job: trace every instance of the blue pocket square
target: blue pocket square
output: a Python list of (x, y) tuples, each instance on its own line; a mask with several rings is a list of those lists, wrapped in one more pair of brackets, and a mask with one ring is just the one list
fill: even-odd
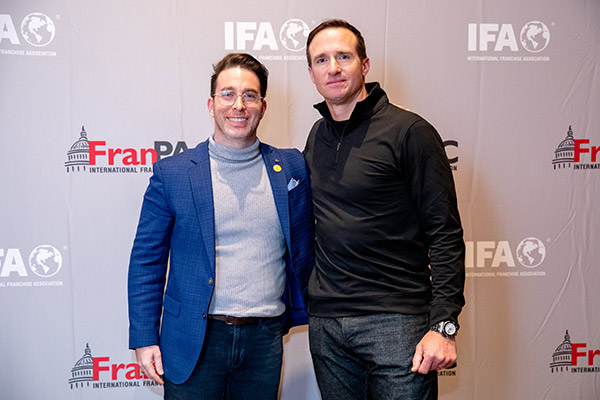
[(291, 178), (287, 185), (287, 188), (288, 192), (295, 188), (299, 183), (299, 181), (293, 178)]

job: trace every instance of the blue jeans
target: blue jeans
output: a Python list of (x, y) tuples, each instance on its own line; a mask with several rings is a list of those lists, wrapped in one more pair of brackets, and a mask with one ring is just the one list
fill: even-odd
[(352, 399), (361, 400), (373, 399), (378, 400), (398, 399), (407, 400), (426, 400), (437, 399), (437, 372), (433, 371), (426, 375), (411, 372), (412, 362), (416, 346), (427, 332), (429, 319), (427, 314), (412, 315), (393, 313), (387, 313), (352, 317), (326, 318), (309, 316), (309, 331), (310, 349), (315, 370), (317, 381), (323, 400), (348, 400)]
[(209, 399), (214, 400), (223, 399), (232, 400), (257, 399), (277, 399), (281, 373), (283, 348), (281, 318), (261, 318), (257, 324), (232, 326), (217, 320), (209, 319), (203, 348), (196, 366), (190, 378), (182, 384), (177, 385), (165, 379), (164, 384), (164, 399), (171, 400)]

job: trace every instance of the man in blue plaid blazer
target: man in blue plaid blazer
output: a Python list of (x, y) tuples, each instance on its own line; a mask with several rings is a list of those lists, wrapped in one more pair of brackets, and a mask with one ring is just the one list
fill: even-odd
[(308, 280), (313, 264), (313, 221), (309, 174), (302, 154), (296, 149), (278, 149), (260, 142), (255, 133), (266, 108), (265, 96), (268, 72), (262, 64), (248, 54), (229, 54), (214, 67), (208, 109), (215, 122), (214, 135), (195, 148), (157, 162), (144, 197), (139, 224), (130, 259), (128, 283), (130, 334), (129, 346), (136, 351), (137, 360), (146, 376), (164, 385), (165, 398), (257, 398), (277, 398), (282, 360), (282, 337), (291, 327), (308, 323), (305, 304)]

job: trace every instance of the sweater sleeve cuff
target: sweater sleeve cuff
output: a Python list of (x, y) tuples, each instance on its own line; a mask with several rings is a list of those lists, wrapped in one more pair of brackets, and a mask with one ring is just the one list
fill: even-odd
[(460, 312), (461, 314), (462, 307), (458, 305), (451, 303), (440, 303), (436, 304), (432, 304), (430, 314), (430, 326), (440, 322), (449, 320), (458, 323), (458, 319)]

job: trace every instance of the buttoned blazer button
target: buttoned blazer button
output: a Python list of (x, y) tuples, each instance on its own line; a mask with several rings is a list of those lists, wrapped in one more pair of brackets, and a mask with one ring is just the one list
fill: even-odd
[(205, 313), (202, 314), (203, 319), (206, 319), (207, 318), (207, 314)]
[(208, 280), (209, 285), (213, 285), (214, 281), (212, 277)]

